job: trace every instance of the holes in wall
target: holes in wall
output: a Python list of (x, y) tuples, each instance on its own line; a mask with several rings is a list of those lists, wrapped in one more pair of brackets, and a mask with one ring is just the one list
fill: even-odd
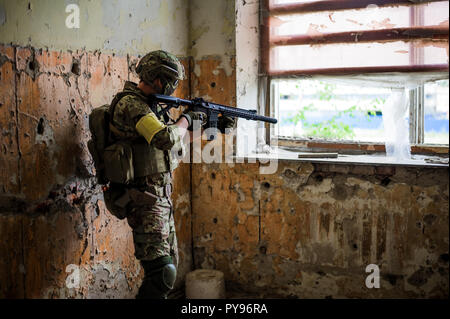
[(263, 246), (261, 246), (260, 249), (259, 248), (261, 254), (265, 255), (267, 252), (267, 247)]
[(80, 63), (77, 61), (75, 61), (72, 63), (71, 72), (74, 74), (78, 76), (81, 74), (81, 70)]
[(37, 128), (37, 134), (42, 135), (44, 132), (44, 119), (42, 118), (40, 118)]
[(28, 67), (30, 71), (35, 71), (37, 68), (37, 61), (33, 60), (32, 60), (28, 62)]
[(213, 88), (217, 87), (216, 86), (216, 83), (214, 82), (213, 82), (209, 85)]
[(39, 63), (35, 60), (34, 56), (26, 63), (26, 67), (25, 71), (34, 81), (39, 72)]
[(387, 186), (388, 186), (391, 181), (392, 180), (388, 177), (385, 177), (380, 183), (381, 185), (386, 187)]

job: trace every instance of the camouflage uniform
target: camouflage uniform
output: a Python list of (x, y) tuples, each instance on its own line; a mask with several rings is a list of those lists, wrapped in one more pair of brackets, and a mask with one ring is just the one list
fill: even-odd
[[(126, 189), (133, 188), (142, 193), (130, 197), (130, 202), (126, 205), (128, 221), (133, 231), (136, 258), (140, 260), (152, 260), (164, 256), (172, 256), (174, 265), (177, 267), (178, 255), (173, 214), (173, 206), (170, 198), (172, 185), (172, 171), (167, 171), (137, 178), (131, 183), (126, 185)], [(151, 112), (146, 96), (137, 87), (135, 83), (126, 81), (123, 92), (131, 93), (122, 97), (116, 104), (113, 116), (113, 122), (115, 127), (131, 139), (141, 140), (142, 143), (146, 143), (136, 130), (136, 124), (141, 117)], [(172, 150), (182, 149), (181, 139), (175, 126), (169, 125), (155, 135), (151, 143), (155, 147), (168, 153)], [(112, 187), (125, 191), (125, 185), (112, 185)], [(165, 120), (160, 117), (161, 122)]]
[[(160, 110), (160, 105), (149, 105), (150, 101), (135, 83), (127, 81), (122, 92), (118, 93), (109, 107), (110, 121), (110, 143), (114, 150), (122, 150), (109, 156), (104, 155), (105, 171), (112, 173), (107, 180), (111, 181), (109, 189), (104, 192), (106, 205), (112, 213), (120, 218), (126, 218), (133, 231), (136, 258), (140, 259), (145, 275), (137, 298), (165, 298), (175, 282), (178, 253), (172, 202), (170, 198), (172, 190), (172, 172), (179, 165), (175, 155), (183, 151), (182, 137), (177, 126), (168, 124), (164, 116), (157, 118)], [(143, 57), (136, 69), (142, 82), (152, 86), (157, 79), (161, 85), (162, 94), (171, 95), (177, 86), (180, 79), (184, 78), (184, 69), (176, 57), (164, 51), (154, 51)], [(206, 113), (188, 110), (182, 114), (188, 122), (188, 128), (192, 129), (192, 122), (199, 119), (205, 125)], [(223, 116), (220, 120), (221, 130), (233, 124), (234, 120)], [(113, 178), (115, 172), (126, 172), (126, 174), (117, 174), (120, 178)], [(117, 161), (115, 154), (120, 154)], [(107, 160), (110, 164), (106, 165)]]

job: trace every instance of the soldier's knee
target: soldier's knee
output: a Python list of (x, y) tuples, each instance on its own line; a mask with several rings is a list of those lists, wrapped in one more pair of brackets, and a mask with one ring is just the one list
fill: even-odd
[(171, 263), (172, 264), (167, 264), (163, 267), (161, 273), (162, 273), (161, 278), (162, 283), (164, 287), (163, 288), (168, 290), (168, 292), (173, 289), (174, 283), (175, 285), (176, 275), (177, 273), (175, 265)]
[(172, 290), (175, 282), (177, 273), (175, 265), (172, 262), (172, 258), (168, 256), (164, 256), (151, 261), (143, 261), (141, 262), (144, 269), (144, 279), (138, 294), (137, 298), (166, 298), (168, 293)]

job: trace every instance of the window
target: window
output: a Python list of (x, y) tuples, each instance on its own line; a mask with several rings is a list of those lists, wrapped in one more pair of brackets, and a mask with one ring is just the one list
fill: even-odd
[(276, 134), (281, 137), (308, 138), (317, 138), (331, 140), (362, 141), (384, 143), (384, 133), (382, 115), (382, 109), (390, 93), (388, 89), (375, 87), (360, 87), (356, 85), (320, 80), (274, 80), (272, 84), (276, 107), (276, 116), (279, 120), (276, 130)]
[(423, 89), (424, 91), (424, 144), (449, 144), (449, 80), (443, 80), (425, 84)]
[[(449, 1), (367, 0), (262, 0), (261, 31), (261, 56), (260, 75), (268, 80), (265, 89), (268, 93), (271, 106), (269, 115), (275, 116), (280, 120), (267, 137), (278, 141), (289, 140), (353, 143), (383, 144), (392, 131), (392, 126), (406, 121), (405, 132), (396, 134), (406, 134), (411, 144), (443, 144), (448, 146), (449, 129), (448, 67)], [(403, 104), (408, 107), (399, 114), (398, 110)], [(398, 91), (406, 92), (399, 101)]]

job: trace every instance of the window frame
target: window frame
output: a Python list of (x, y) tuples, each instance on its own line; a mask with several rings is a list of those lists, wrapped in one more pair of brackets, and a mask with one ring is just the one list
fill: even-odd
[[(273, 5), (271, 0), (260, 0), (260, 48), (259, 81), (260, 89), (265, 92), (263, 111), (266, 116), (274, 116), (274, 96), (271, 82), (275, 79), (288, 79), (299, 73), (295, 70), (273, 72), (269, 72), (270, 54), (270, 44), (276, 44), (278, 40), (270, 40), (269, 19), (272, 13), (293, 13), (349, 9), (364, 8), (375, 2), (379, 6), (398, 4), (414, 4), (407, 0), (343, 0), (339, 1), (331, 0), (282, 5)], [(360, 154), (385, 153), (385, 144), (357, 141), (334, 140), (286, 137), (278, 136), (271, 125), (265, 123), (267, 144), (290, 149), (302, 149), (302, 151), (336, 151), (341, 153)], [(410, 131), (411, 154), (442, 155), (448, 155), (450, 145), (424, 144), (424, 85), (410, 91)], [(344, 76), (348, 74), (366, 74), (397, 71), (404, 72), (424, 72), (443, 71), (448, 72), (448, 64), (444, 65), (418, 65), (390, 67), (372, 67), (354, 68), (348, 73), (348, 69), (308, 70), (302, 70), (301, 75), (312, 76), (318, 74), (330, 75), (335, 77)], [(392, 33), (391, 31), (369, 32), (369, 37), (382, 37)], [(420, 14), (411, 9), (411, 16), (415, 19), (421, 19)], [(293, 39), (294, 43), (309, 41), (300, 36)], [(413, 56), (414, 61), (421, 61), (420, 53)], [(436, 35), (440, 37), (445, 36), (448, 38), (448, 28), (447, 31)], [(350, 32), (345, 32), (339, 35), (345, 38), (349, 36)], [(430, 32), (422, 28), (421, 32), (426, 36)], [(431, 0), (428, 2), (437, 2), (443, 0)]]

